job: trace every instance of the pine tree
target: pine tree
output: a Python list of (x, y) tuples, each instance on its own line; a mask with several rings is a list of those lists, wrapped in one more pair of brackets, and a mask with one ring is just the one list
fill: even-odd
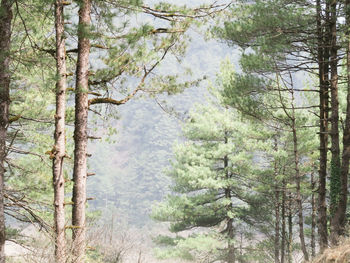
[[(203, 106), (197, 106), (195, 110), (190, 113), (189, 120), (184, 126), (183, 131), (187, 141), (175, 147), (175, 160), (169, 173), (174, 183), (172, 189), (175, 193), (168, 196), (167, 200), (154, 210), (154, 218), (161, 221), (169, 221), (171, 225), (170, 230), (176, 233), (186, 230), (193, 230), (189, 238), (194, 239), (198, 238), (198, 242), (202, 242), (203, 236), (197, 233), (194, 229), (201, 228), (216, 230), (215, 236), (207, 230), (204, 235), (209, 239), (213, 238), (226, 243), (223, 256), (216, 249), (217, 257), (227, 262), (234, 263), (237, 256), (235, 244), (235, 219), (239, 210), (247, 204), (239, 198), (244, 188), (240, 183), (240, 178), (250, 173), (251, 159), (251, 153), (247, 152), (244, 133), (245, 127), (244, 123), (238, 121), (239, 117), (232, 111), (219, 104), (211, 104)], [(179, 240), (178, 247), (183, 243)]]
[(10, 78), (11, 80), (10, 69), (11, 33), (12, 11), (13, 0), (2, 0), (0, 7), (0, 78), (0, 262), (3, 263), (5, 262), (5, 228), (4, 198), (5, 187), (4, 189), (5, 174), (5, 160), (7, 153), (6, 143), (7, 135), (7, 131), (9, 123), (10, 88)]
[[(219, 31), (219, 35), (231, 44), (236, 44), (245, 49), (251, 46), (252, 52), (244, 53), (241, 60), (241, 65), (244, 72), (255, 74), (268, 75), (274, 72), (314, 72), (309, 70), (309, 65), (317, 65), (319, 83), (314, 91), (319, 92), (320, 100), (319, 106), (320, 110), (319, 115), (320, 162), (319, 177), (320, 184), (318, 194), (318, 228), (321, 251), (327, 247), (328, 239), (326, 198), (327, 194), (326, 185), (328, 158), (328, 135), (330, 135), (331, 147), (330, 188), (331, 240), (334, 244), (344, 228), (345, 221), (339, 218), (344, 218), (346, 208), (345, 201), (340, 201), (341, 191), (347, 187), (347, 181), (341, 175), (341, 170), (345, 171), (349, 165), (345, 158), (343, 163), (340, 159), (340, 135), (339, 122), (338, 73), (340, 54), (340, 49), (345, 47), (338, 36), (346, 33), (339, 24), (339, 17), (345, 16), (346, 9), (337, 1), (318, 1), (314, 2), (306, 1), (291, 2), (283, 1), (255, 1), (249, 4), (238, 3), (232, 7), (232, 14), (237, 15), (225, 23), (224, 29)], [(328, 129), (329, 123), (331, 124), (330, 131)]]
[[(212, 9), (203, 8), (193, 9), (181, 8), (172, 13), (173, 6), (164, 3), (152, 8), (145, 6), (140, 2), (128, 1), (124, 3), (103, 1), (87, 1), (77, 1), (79, 7), (78, 40), (76, 72), (75, 101), (75, 124), (74, 139), (75, 148), (74, 152), (73, 191), (72, 201), (73, 205), (72, 218), (73, 242), (73, 253), (79, 262), (83, 261), (85, 250), (85, 226), (86, 181), (88, 173), (87, 168), (88, 121), (88, 112), (92, 107), (104, 104), (117, 106), (124, 105), (142, 91), (148, 91), (152, 94), (167, 92), (171, 94), (181, 91), (177, 85), (177, 76), (170, 75), (162, 76), (151, 75), (170, 52), (182, 55), (184, 50), (183, 41), (184, 32), (188, 29), (191, 22), (196, 16), (201, 17), (203, 12)], [(119, 27), (114, 25), (113, 17), (115, 17), (120, 13), (137, 13), (141, 12), (166, 21), (167, 28), (155, 28), (147, 24), (143, 25), (139, 28), (129, 27), (125, 22)], [(89, 53), (93, 54), (92, 48), (106, 50), (106, 54), (100, 54), (103, 66), (97, 68), (92, 75), (92, 67)], [(139, 78), (139, 84), (127, 82), (125, 78)], [(129, 92), (120, 99), (114, 98), (115, 94), (125, 94), (125, 89)], [(91, 20), (93, 4), (97, 13), (95, 19)], [(121, 84), (116, 91), (115, 87), (116, 83)], [(125, 30), (130, 30), (126, 34), (122, 34)], [(96, 97), (89, 99), (89, 94)], [(120, 30), (122, 35), (116, 35)], [(188, 86), (188, 82), (181, 86)]]
[(63, 1), (59, 0), (55, 2), (55, 20), (56, 42), (56, 54), (55, 52), (57, 77), (56, 86), (56, 103), (55, 126), (55, 131), (54, 135), (55, 143), (52, 154), (53, 156), (53, 176), (54, 198), (54, 213), (55, 237), (55, 258), (57, 263), (61, 263), (66, 262), (66, 250), (65, 223), (65, 208), (64, 210), (65, 202), (64, 198), (65, 196), (65, 188), (64, 167), (63, 162), (66, 155), (66, 134), (65, 130), (66, 118), (65, 119), (66, 111), (67, 70), (66, 61), (64, 26), (64, 15), (63, 11), (64, 5)]

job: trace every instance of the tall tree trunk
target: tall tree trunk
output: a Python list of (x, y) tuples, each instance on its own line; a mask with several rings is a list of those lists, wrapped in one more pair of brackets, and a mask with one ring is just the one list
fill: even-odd
[[(283, 110), (290, 121), (290, 127), (292, 132), (293, 142), (294, 171), (295, 170), (294, 178), (296, 186), (296, 201), (298, 217), (299, 234), (301, 249), (303, 253), (305, 262), (309, 260), (309, 256), (307, 250), (305, 241), (304, 228), (303, 206), (302, 204), (301, 187), (302, 175), (301, 175), (299, 166), (300, 160), (298, 146), (297, 128), (296, 121), (295, 104), (294, 87), (292, 86), (289, 90), (291, 94), (291, 112), (288, 112), (285, 104), (281, 95), (281, 92), (279, 91), (280, 102), (282, 106)], [(292, 75), (290, 73), (290, 83), (293, 83)]]
[(318, 46), (319, 81), (320, 91), (319, 95), (320, 97), (320, 145), (319, 149), (320, 153), (319, 172), (318, 208), (318, 225), (319, 245), (321, 253), (328, 245), (327, 215), (326, 194), (327, 163), (328, 141), (328, 48), (326, 48), (324, 38), (324, 30), (322, 24), (322, 13), (321, 0), (316, 1), (317, 24)]
[(89, 64), (90, 42), (88, 34), (91, 21), (91, 4), (90, 0), (83, 0), (79, 2), (78, 49), (78, 56), (76, 73), (75, 118), (74, 140), (75, 144), (74, 155), (74, 159), (73, 180), (74, 180), (72, 201), (73, 201), (72, 221), (73, 227), (73, 250), (74, 262), (79, 263), (84, 262), (86, 242), (85, 239), (86, 227), (85, 222), (86, 190), (87, 168), (87, 144), (88, 140), (87, 133), (88, 109), (88, 90)]
[(296, 200), (298, 212), (299, 235), (301, 245), (301, 249), (303, 253), (305, 262), (309, 260), (309, 257), (306, 246), (304, 232), (304, 223), (303, 210), (301, 192), (301, 181), (302, 177), (300, 173), (299, 164), (298, 140), (297, 136), (296, 125), (295, 108), (294, 103), (295, 99), (294, 96), (294, 92), (292, 88), (291, 90), (292, 98), (292, 102), (291, 104), (292, 108), (291, 125), (293, 136), (294, 159), (295, 167), (295, 171), (296, 193)]
[(64, 197), (65, 193), (64, 184), (65, 183), (64, 178), (63, 163), (65, 155), (65, 120), (66, 98), (66, 67), (65, 48), (64, 25), (63, 5), (62, 0), (57, 0), (55, 3), (55, 18), (56, 40), (56, 69), (57, 73), (56, 90), (56, 104), (55, 127), (55, 131), (54, 135), (55, 143), (53, 150), (53, 176), (54, 198), (54, 213), (55, 235), (55, 261), (58, 263), (62, 263), (66, 262), (66, 258), (65, 251), (66, 247), (65, 234), (65, 220)]
[(12, 8), (13, 0), (2, 0), (0, 8), (0, 263), (5, 263), (5, 239), (6, 241), (5, 231), (4, 198), (4, 181), (5, 169), (6, 147), (7, 130), (9, 123), (9, 113), (10, 97), (9, 93), (10, 77), (9, 66), (10, 62), (11, 24), (13, 15), (12, 14)]
[(337, 20), (337, 0), (330, 0), (330, 19), (329, 23), (330, 43), (330, 51), (331, 87), (330, 85), (331, 93), (331, 151), (332, 155), (331, 162), (330, 193), (330, 198), (331, 230), (331, 244), (336, 244), (337, 243), (339, 228), (339, 215), (340, 214), (336, 213), (339, 201), (341, 184), (340, 186), (340, 156), (339, 133), (339, 111), (338, 88), (338, 76), (337, 69), (338, 65), (337, 48), (337, 42), (336, 38), (337, 32), (336, 26)]
[(348, 177), (349, 171), (350, 149), (350, 39), (349, 41), (350, 32), (349, 28), (350, 24), (350, 0), (345, 0), (345, 10), (347, 30), (346, 32), (347, 40), (346, 57), (347, 79), (347, 104), (345, 122), (345, 126), (343, 130), (343, 147), (341, 167), (340, 174), (340, 192), (339, 201), (336, 212), (335, 217), (337, 220), (337, 228), (335, 229), (337, 232), (337, 236), (341, 236), (345, 234), (346, 218), (347, 201), (348, 191)]

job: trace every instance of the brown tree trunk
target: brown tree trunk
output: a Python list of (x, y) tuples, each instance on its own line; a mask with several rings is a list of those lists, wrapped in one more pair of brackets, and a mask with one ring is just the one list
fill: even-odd
[(228, 237), (228, 256), (227, 263), (235, 263), (235, 249), (233, 241), (234, 235), (233, 223), (233, 219), (231, 218), (230, 218), (227, 223)]
[(312, 210), (311, 217), (311, 255), (313, 259), (316, 255), (316, 213), (316, 201), (315, 194), (316, 182), (314, 178), (314, 171), (312, 171), (311, 176), (311, 187), (312, 191), (311, 200), (311, 206)]
[(345, 127), (343, 131), (343, 150), (342, 154), (341, 175), (340, 181), (341, 183), (341, 190), (338, 208), (337, 212), (339, 226), (338, 231), (338, 235), (344, 235), (345, 233), (347, 204), (348, 188), (349, 161), (350, 159), (350, 39), (349, 41), (350, 33), (349, 27), (350, 25), (350, 0), (345, 0), (346, 24), (348, 29), (346, 33), (347, 37), (346, 61), (347, 75), (347, 103), (345, 123)]
[(5, 239), (6, 241), (5, 231), (4, 198), (4, 181), (5, 169), (6, 147), (7, 130), (9, 123), (9, 113), (10, 97), (9, 93), (10, 77), (9, 67), (10, 61), (10, 48), (12, 13), (12, 5), (13, 1), (9, 0), (2, 0), (0, 8), (0, 263), (5, 263)]
[(321, 0), (317, 0), (316, 3), (317, 23), (318, 45), (319, 82), (320, 88), (320, 145), (319, 149), (320, 153), (319, 172), (318, 208), (318, 230), (320, 251), (322, 252), (328, 245), (327, 215), (326, 194), (327, 163), (328, 139), (328, 48), (326, 48), (324, 38), (324, 30), (322, 24)]
[(66, 258), (65, 251), (66, 247), (65, 234), (65, 220), (64, 197), (65, 193), (64, 184), (65, 183), (64, 178), (63, 163), (65, 155), (65, 119), (66, 97), (66, 69), (65, 48), (64, 25), (63, 7), (62, 0), (57, 0), (55, 3), (55, 18), (56, 40), (56, 69), (57, 73), (56, 92), (56, 104), (55, 127), (55, 131), (54, 135), (55, 143), (52, 153), (54, 157), (53, 162), (53, 176), (54, 198), (54, 213), (55, 235), (55, 261), (58, 263), (62, 263), (66, 262)]
[(282, 226), (282, 230), (281, 228), (282, 233), (281, 238), (281, 263), (283, 263), (285, 262), (285, 258), (286, 236), (286, 183), (285, 179), (283, 179), (282, 184), (283, 189), (282, 194), (281, 212)]
[(274, 248), (275, 252), (274, 253), (275, 259), (275, 263), (279, 263), (280, 262), (279, 257), (280, 259), (280, 253), (279, 255), (280, 249), (280, 222), (279, 224), (280, 218), (280, 208), (279, 197), (279, 193), (278, 189), (275, 189), (275, 197), (276, 201), (275, 208), (275, 231), (274, 244)]
[[(345, 234), (346, 218), (348, 187), (349, 159), (350, 161), (350, 41), (347, 39), (346, 57), (347, 79), (347, 105), (345, 122), (345, 126), (343, 130), (343, 146), (342, 159), (340, 171), (340, 178), (338, 178), (339, 187), (338, 191), (339, 197), (334, 216), (332, 219), (332, 237), (333, 235), (332, 243), (336, 244), (338, 237)], [(345, 4), (346, 26), (350, 25), (350, 1), (346, 0)], [(349, 28), (346, 32), (347, 38), (350, 35)]]
[(86, 224), (85, 217), (86, 195), (87, 163), (87, 145), (88, 139), (87, 132), (88, 110), (88, 90), (89, 64), (90, 42), (88, 34), (91, 21), (91, 4), (90, 0), (79, 1), (80, 6), (79, 11), (78, 42), (78, 56), (76, 73), (75, 118), (74, 140), (75, 144), (74, 155), (74, 159), (73, 180), (74, 180), (72, 201), (73, 201), (72, 221), (73, 229), (73, 254), (75, 263), (80, 263), (84, 262), (86, 244), (85, 243)]
[[(296, 201), (298, 217), (299, 234), (301, 249), (303, 253), (305, 262), (309, 260), (309, 256), (307, 250), (305, 241), (304, 228), (304, 224), (303, 209), (301, 191), (301, 183), (302, 177), (299, 166), (300, 160), (298, 146), (297, 128), (296, 123), (295, 104), (294, 87), (292, 86), (289, 90), (291, 94), (291, 112), (288, 112), (280, 92), (279, 91), (280, 102), (282, 105), (283, 110), (290, 121), (290, 127), (292, 132), (293, 140), (293, 146), (294, 166), (295, 174), (294, 178), (296, 186)], [(290, 73), (290, 83), (293, 83), (292, 77)]]
[(292, 212), (292, 208), (293, 200), (292, 195), (290, 192), (288, 199), (288, 244), (287, 248), (288, 258), (288, 263), (292, 263), (292, 253), (293, 233), (293, 227)]
[[(275, 160), (274, 163), (274, 168), (275, 186), (275, 190), (274, 188), (275, 194), (275, 228), (274, 247), (274, 259), (275, 263), (279, 263), (280, 261), (279, 262), (280, 253), (279, 255), (280, 249), (280, 201), (279, 203), (280, 193), (278, 187), (277, 178), (276, 178), (278, 174), (277, 160)], [(274, 139), (274, 151), (278, 152), (278, 144), (276, 136)]]
[(337, 0), (330, 0), (330, 19), (329, 23), (330, 45), (330, 54), (331, 84), (330, 88), (331, 92), (331, 151), (332, 155), (331, 162), (330, 193), (330, 209), (329, 207), (331, 218), (330, 222), (331, 224), (331, 244), (336, 244), (337, 243), (339, 228), (339, 214), (336, 212), (339, 204), (340, 190), (340, 156), (339, 133), (339, 111), (338, 88), (338, 76), (337, 69), (338, 65), (337, 50), (337, 41), (336, 37), (337, 33), (336, 25), (337, 21)]
[(294, 107), (294, 96), (293, 89), (291, 89), (292, 97), (292, 129), (293, 137), (294, 153), (295, 171), (296, 193), (296, 200), (298, 212), (299, 235), (301, 245), (301, 249), (303, 253), (305, 262), (309, 260), (309, 256), (306, 247), (304, 232), (304, 225), (303, 210), (301, 192), (301, 176), (299, 166), (299, 160), (298, 143), (296, 127), (296, 123)]

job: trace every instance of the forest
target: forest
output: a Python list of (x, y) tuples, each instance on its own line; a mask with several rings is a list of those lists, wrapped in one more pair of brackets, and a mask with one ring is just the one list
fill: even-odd
[(210, 263), (350, 263), (350, 218), (349, 197), (350, 133), (350, 0), (163, 0), (0, 0), (0, 263), (180, 263), (187, 262)]

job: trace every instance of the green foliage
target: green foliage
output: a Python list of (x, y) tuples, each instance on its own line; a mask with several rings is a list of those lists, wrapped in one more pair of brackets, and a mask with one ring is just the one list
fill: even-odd
[[(214, 233), (221, 227), (228, 227), (232, 219), (236, 220), (240, 216), (240, 212), (248, 205), (240, 198), (244, 188), (240, 183), (239, 178), (249, 176), (251, 169), (251, 154), (247, 149), (247, 139), (245, 135), (245, 123), (238, 120), (239, 116), (235, 112), (220, 104), (218, 98), (214, 98), (209, 105), (202, 106), (198, 105), (190, 113), (189, 119), (183, 127), (183, 133), (187, 141), (174, 147), (175, 159), (172, 163), (172, 167), (168, 172), (174, 183), (172, 188), (174, 192), (167, 197), (165, 201), (153, 208), (153, 219), (170, 222), (170, 231), (177, 233), (188, 229), (193, 234), (186, 238), (175, 241), (176, 249), (163, 251), (159, 256), (182, 257), (188, 259), (194, 258), (196, 253), (201, 253), (202, 248), (212, 251), (214, 257), (220, 257), (219, 249), (223, 247), (226, 234), (211, 234), (210, 228)], [(199, 228), (209, 229), (198, 236), (195, 230)], [(200, 240), (201, 247), (196, 243)], [(168, 240), (168, 244), (175, 245)], [(211, 247), (214, 243), (218, 247)]]
[(159, 248), (154, 251), (157, 257), (162, 259), (175, 258), (180, 258), (188, 260), (194, 260), (202, 262), (205, 260), (211, 260), (215, 259), (215, 255), (219, 253), (218, 248), (222, 246), (222, 244), (217, 238), (214, 234), (210, 235), (197, 234), (187, 237), (186, 239), (182, 238), (176, 238), (172, 241), (171, 245), (175, 245), (175, 247), (166, 248), (161, 249)]
[(218, 81), (218, 83), (222, 88), (222, 95), (226, 104), (234, 107), (238, 109), (242, 112), (249, 116), (256, 117), (260, 118), (267, 114), (266, 110), (261, 102), (263, 96), (266, 92), (269, 84), (266, 80), (260, 78), (253, 75), (246, 75), (238, 74), (234, 73), (233, 66), (226, 61), (222, 66)]

